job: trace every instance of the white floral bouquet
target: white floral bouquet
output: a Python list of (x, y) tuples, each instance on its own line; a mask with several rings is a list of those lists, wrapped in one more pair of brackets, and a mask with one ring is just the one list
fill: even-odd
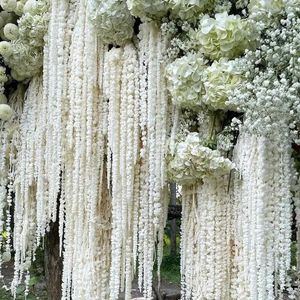
[(214, 61), (212, 65), (206, 68), (203, 73), (203, 83), (205, 90), (205, 94), (202, 99), (202, 102), (206, 105), (212, 110), (235, 110), (234, 105), (229, 105), (227, 101), (231, 92), (240, 85), (243, 81), (242, 72), (241, 68), (239, 68), (238, 61), (228, 61), (224, 59), (219, 60), (221, 61)]
[(103, 42), (109, 44), (122, 45), (132, 38), (133, 33), (134, 19), (130, 13), (126, 5), (126, 2), (122, 0), (90, 0), (89, 3), (90, 18), (96, 29), (98, 34)]
[(143, 20), (160, 19), (165, 16), (166, 16), (168, 12), (171, 7), (168, 0), (127, 0), (127, 4), (128, 8), (132, 14), (133, 15), (137, 17), (139, 17)]
[(226, 58), (231, 59), (240, 56), (247, 49), (255, 47), (258, 36), (258, 33), (255, 29), (254, 23), (249, 20), (243, 19), (237, 15), (228, 15), (227, 12), (216, 14), (214, 18), (206, 15), (201, 19), (199, 28), (190, 32), (190, 37), (196, 45), (199, 44), (199, 50), (202, 51), (205, 56), (213, 60), (217, 60), (221, 58)]
[(168, 161), (168, 170), (169, 178), (180, 184), (190, 184), (209, 176), (221, 176), (229, 173), (234, 168), (234, 164), (229, 159), (222, 157), (219, 151), (211, 149), (202, 145), (203, 142), (198, 133), (194, 132), (188, 134), (185, 141), (180, 142), (176, 145), (175, 152)]
[(167, 67), (167, 76), (169, 83), (168, 87), (171, 94), (173, 103), (181, 107), (192, 108), (197, 108), (201, 104), (201, 100), (205, 92), (203, 83), (201, 79), (203, 71), (205, 68), (205, 59), (200, 55), (192, 53), (187, 54), (187, 55), (177, 59), (173, 62)]

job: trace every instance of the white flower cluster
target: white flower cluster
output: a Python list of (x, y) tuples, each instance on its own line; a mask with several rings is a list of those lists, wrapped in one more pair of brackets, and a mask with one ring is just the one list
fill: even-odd
[[(47, 13), (49, 6), (48, 0), (36, 0), (20, 1), (20, 5), (13, 6), (11, 1), (2, 1), (2, 8), (6, 8), (9, 10), (1, 12), (0, 17), (0, 24), (4, 16), (3, 26), (3, 36), (4, 41), (0, 42), (0, 52), (5, 62), (12, 70), (11, 74), (14, 79), (20, 81), (33, 76), (39, 72), (43, 62), (43, 55), (44, 35), (46, 34), (48, 22), (48, 17)], [(14, 22), (17, 14), (22, 16), (17, 20), (18, 24), (17, 26)], [(15, 15), (10, 12), (15, 11)], [(11, 7), (15, 7), (14, 11)]]
[(229, 102), (236, 106), (241, 111), (246, 112), (245, 126), (250, 130), (263, 135), (269, 135), (275, 132), (281, 132), (286, 130), (287, 126), (291, 127), (290, 133), (297, 135), (296, 125), (299, 121), (300, 105), (299, 97), (300, 93), (300, 67), (299, 63), (300, 59), (300, 16), (290, 13), (285, 20), (281, 20), (281, 27), (272, 27), (264, 31), (264, 37), (260, 42), (261, 46), (255, 51), (248, 51), (244, 58), (240, 58), (240, 63), (245, 69), (246, 82), (234, 91), (230, 98)]
[(246, 49), (253, 48), (258, 37), (255, 27), (251, 21), (244, 19), (237, 15), (228, 15), (227, 12), (217, 13), (214, 18), (206, 15), (201, 19), (199, 28), (190, 32), (190, 37), (192, 41), (206, 57), (215, 60), (222, 58), (235, 58), (241, 55)]
[(202, 56), (192, 53), (190, 53), (187, 55), (177, 59), (172, 63), (168, 65), (167, 71), (167, 75), (169, 82), (169, 90), (172, 96), (173, 103), (181, 107), (193, 108), (198, 107), (201, 103), (201, 99), (204, 93), (204, 87), (201, 80), (201, 75), (205, 67), (205, 61)]
[(169, 90), (172, 96), (172, 102), (180, 107), (195, 109), (205, 106), (211, 110), (235, 110), (235, 106), (227, 104), (228, 97), (233, 89), (239, 86), (242, 82), (242, 72), (238, 65), (239, 61), (229, 61), (225, 60), (215, 61), (212, 65), (207, 67), (205, 64), (206, 62), (201, 55), (190, 53), (189, 54), (177, 59), (168, 66), (167, 71), (167, 75), (169, 82)]
[(203, 75), (203, 82), (205, 89), (205, 94), (202, 99), (203, 103), (207, 105), (210, 109), (215, 110), (221, 109), (222, 110), (235, 110), (235, 107), (227, 104), (228, 97), (231, 91), (242, 83), (242, 76), (238, 64), (234, 61), (221, 60), (219, 61), (214, 61), (213, 64), (205, 69)]
[(153, 19), (156, 20), (160, 19), (166, 15), (170, 8), (170, 3), (169, 5), (168, 0), (127, 0), (127, 5), (130, 11), (134, 16), (139, 17), (143, 20), (149, 20)]
[(0, 120), (5, 121), (9, 120), (12, 117), (13, 113), (13, 112), (10, 106), (6, 104), (0, 104)]
[(27, 2), (24, 7), (24, 13), (18, 21), (18, 23), (20, 38), (23, 42), (28, 44), (33, 47), (39, 48), (44, 46), (44, 36), (47, 30), (48, 22), (48, 14), (47, 14), (49, 7), (48, 0), (41, 0), (36, 2), (30, 1)]
[(230, 125), (226, 126), (225, 127), (222, 131), (222, 132), (218, 134), (216, 139), (217, 141), (217, 149), (222, 153), (227, 153), (233, 149), (236, 141), (239, 130), (241, 126), (241, 122), (238, 118), (233, 118)]
[(125, 1), (121, 0), (90, 0), (89, 3), (90, 18), (97, 31), (98, 34), (103, 42), (108, 44), (121, 45), (132, 38), (133, 33), (134, 19), (131, 15), (128, 9)]
[(277, 15), (283, 12), (284, 10), (284, 1), (282, 0), (250, 0), (248, 7), (250, 11), (251, 14), (255, 15), (259, 15), (263, 14), (267, 17), (269, 17), (273, 15)]
[(169, 1), (171, 5), (171, 15), (176, 18), (178, 18), (192, 22), (196, 22), (201, 14), (208, 11), (212, 11), (214, 6), (215, 0), (169, 0)]
[(201, 180), (206, 177), (211, 176), (219, 176), (227, 174), (234, 168), (234, 164), (228, 159), (221, 156), (219, 151), (211, 149), (202, 145), (202, 140), (199, 135), (200, 134), (194, 132), (189, 134), (186, 138), (186, 140), (177, 144), (174, 156), (169, 160), (168, 169), (169, 175), (171, 179), (180, 184), (187, 184), (195, 182), (195, 180)]

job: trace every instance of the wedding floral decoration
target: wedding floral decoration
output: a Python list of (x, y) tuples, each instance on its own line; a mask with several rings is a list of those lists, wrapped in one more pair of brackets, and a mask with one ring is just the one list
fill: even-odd
[(167, 15), (167, 13), (171, 7), (168, 0), (126, 0), (128, 8), (132, 14), (132, 15), (136, 17), (140, 17), (143, 20), (158, 20)]
[(197, 22), (201, 13), (203, 13), (214, 10), (213, 9), (215, 0), (203, 0), (205, 1), (197, 0), (169, 0), (170, 3), (172, 8), (171, 9), (171, 15), (176, 18), (179, 18), (183, 20), (186, 20), (193, 23)]
[[(181, 249), (181, 300), (199, 300), (282, 299), (286, 293), (291, 300), (300, 298), (291, 281), (291, 243), (294, 202), (299, 216), (299, 195), (293, 183), (299, 181), (291, 151), (299, 146), (300, 100), (300, 9), (298, 0), (237, 0), (159, 0), (0, 0), (0, 232), (6, 231), (6, 239), (0, 238), (0, 265), (14, 258), (14, 276), (11, 288), (14, 297), (20, 282), (25, 281), (25, 296), (29, 293), (30, 269), (39, 247), (52, 222), (59, 222), (60, 253), (63, 257), (62, 300), (85, 299), (118, 300), (122, 291), (126, 300), (131, 300), (132, 281), (135, 277), (145, 300), (153, 299), (153, 271), (156, 263), (158, 279), (163, 255), (164, 231), (168, 213), (168, 181), (176, 182), (182, 192)], [(10, 214), (14, 206), (14, 217)]]
[(49, 4), (47, 0), (36, 1), (34, 0), (30, 0), (25, 3), (23, 13), (18, 20), (18, 26), (10, 21), (14, 21), (14, 17), (11, 19), (6, 17), (6, 24), (3, 29), (4, 35), (6, 39), (10, 40), (10, 42), (6, 41), (0, 41), (0, 52), (5, 62), (12, 70), (12, 76), (15, 80), (20, 81), (33, 76), (40, 72), (43, 62), (43, 54), (44, 36), (47, 30), (48, 21), (47, 12), (49, 8)]
[(240, 56), (247, 49), (255, 47), (256, 41), (259, 36), (254, 25), (250, 20), (244, 19), (237, 15), (228, 15), (227, 12), (217, 13), (214, 18), (207, 15), (203, 16), (197, 29), (191, 31), (190, 36), (191, 39), (197, 48), (207, 57), (214, 60), (217, 60), (221, 58), (226, 58), (231, 59)]
[(108, 44), (123, 45), (127, 41), (131, 39), (133, 35), (133, 31), (134, 19), (131, 15), (126, 5), (126, 2), (122, 0), (113, 0), (107, 1), (103, 0), (99, 0), (95, 1), (89, 1), (89, 14), (92, 22), (97, 30), (99, 36), (103, 42)]
[(229, 159), (223, 158), (217, 150), (212, 150), (209, 148), (202, 145), (203, 143), (198, 133), (190, 133), (183, 142), (177, 144), (174, 156), (170, 160), (168, 166), (169, 177), (180, 184), (187, 184), (211, 176), (221, 176), (229, 173), (234, 168), (234, 164)]
[(0, 119), (4, 121), (6, 121), (10, 119), (13, 113), (13, 112), (9, 105), (5, 104), (0, 104)]
[[(300, 20), (297, 14), (293, 13), (287, 14), (286, 18), (281, 20), (283, 26), (277, 28), (270, 27), (264, 31), (265, 38), (260, 39), (261, 46), (256, 51), (248, 51), (239, 63), (244, 69), (245, 80), (244, 84), (233, 90), (230, 97), (229, 102), (240, 110), (246, 112), (245, 127), (262, 135), (270, 135), (274, 132), (281, 132), (286, 130), (288, 134), (292, 134), (297, 141), (297, 134), (295, 131), (295, 125), (298, 121), (300, 108), (298, 98), (300, 86), (299, 81), (300, 75), (298, 62), (300, 45), (298, 38), (300, 34), (299, 30)], [(263, 62), (264, 67), (260, 67)]]
[(206, 67), (205, 66), (206, 61), (202, 56), (194, 53), (190, 53), (176, 60), (167, 66), (167, 75), (169, 83), (168, 88), (172, 96), (173, 103), (181, 107), (192, 108), (196, 108), (200, 106), (203, 100), (203, 96), (205, 92), (202, 79), (203, 73)]
[(243, 83), (242, 70), (238, 67), (239, 61), (229, 61), (220, 59), (220, 61), (214, 61), (211, 66), (205, 68), (203, 72), (202, 79), (205, 91), (205, 95), (203, 97), (202, 102), (208, 106), (212, 110), (235, 110), (234, 106), (228, 105), (227, 101), (229, 97), (231, 92), (235, 88), (237, 88)]

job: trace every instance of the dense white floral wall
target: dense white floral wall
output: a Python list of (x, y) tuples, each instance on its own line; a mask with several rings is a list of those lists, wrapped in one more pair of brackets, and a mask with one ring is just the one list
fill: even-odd
[[(14, 251), (15, 274), (12, 284), (12, 294), (24, 279), (28, 286), (30, 266), (51, 222), (59, 222), (60, 244), (63, 261), (62, 299), (118, 299), (120, 291), (125, 291), (125, 299), (131, 299), (131, 282), (136, 275), (145, 299), (152, 299), (153, 266), (162, 260), (163, 237), (168, 205), (168, 182), (176, 182), (182, 190), (181, 266), (182, 282), (182, 300), (281, 299), (286, 294), (291, 300), (300, 297), (291, 279), (291, 238), (294, 206), (299, 210), (298, 176), (294, 164), (291, 146), (299, 144), (300, 98), (300, 2), (296, 0), (198, 0), (0, 0), (0, 128), (0, 231), (6, 231), (6, 238), (0, 237), (0, 263), (10, 260)], [(14, 206), (14, 216), (9, 215)]]

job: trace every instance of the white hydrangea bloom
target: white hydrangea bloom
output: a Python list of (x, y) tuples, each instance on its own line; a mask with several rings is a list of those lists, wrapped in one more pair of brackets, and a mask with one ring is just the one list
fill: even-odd
[(179, 142), (176, 147), (175, 153), (171, 158), (168, 164), (168, 172), (170, 179), (171, 179), (180, 184), (190, 184), (209, 176), (221, 176), (229, 173), (234, 168), (234, 164), (228, 159), (221, 156), (219, 151), (211, 149), (202, 145), (202, 140), (197, 132), (189, 133), (185, 141)]
[(14, 11), (17, 16), (21, 16), (23, 14), (24, 10), (24, 5), (20, 0), (17, 4), (17, 5)]
[(9, 120), (12, 117), (13, 113), (13, 112), (10, 106), (6, 104), (0, 104), (0, 120), (5, 121)]
[(230, 58), (235, 58), (241, 55), (244, 51), (246, 49), (254, 47), (258, 36), (253, 24), (251, 21), (243, 19), (236, 15), (228, 15), (227, 12), (215, 14), (215, 18), (211, 18), (208, 14), (201, 19), (200, 26), (197, 30), (190, 32), (191, 39), (194, 43), (199, 45), (201, 50), (204, 54), (206, 56), (211, 59)]
[(266, 16), (266, 17), (272, 15), (277, 15), (283, 12), (284, 10), (284, 4), (283, 0), (250, 0), (249, 4), (248, 6), (251, 14), (254, 15), (260, 15), (262, 14)]
[(239, 85), (242, 81), (242, 73), (238, 65), (238, 61), (229, 61), (221, 59), (218, 63), (218, 61), (213, 62), (213, 64), (205, 69), (203, 75), (203, 82), (205, 89), (205, 94), (202, 100), (210, 109), (215, 110), (221, 109), (222, 110), (235, 110), (234, 105), (228, 105), (227, 102), (230, 92)]
[(23, 41), (29, 44), (34, 47), (43, 47), (44, 43), (44, 36), (47, 31), (48, 23), (48, 17), (47, 10), (49, 7), (48, 1), (39, 1), (39, 5), (34, 8), (35, 9), (30, 10), (26, 13), (18, 20), (20, 37)]
[[(3, 30), (4, 36), (12, 42), (4, 41), (0, 42), (0, 53), (3, 57), (5, 63), (12, 69), (11, 74), (15, 80), (20, 81), (33, 76), (37, 74), (42, 66), (43, 62), (43, 57), (44, 35), (46, 34), (48, 26), (48, 14), (49, 4), (48, 0), (42, 0), (38, 1), (34, 0), (28, 0), (24, 7), (24, 13), (18, 21), (18, 26), (14, 24), (7, 22)], [(6, 15), (1, 12), (0, 16), (7, 20), (10, 19), (10, 15)]]
[(0, 44), (0, 54), (5, 58), (3, 59), (7, 60), (10, 58), (13, 53), (13, 48), (11, 43), (6, 41), (1, 41)]
[(200, 14), (205, 12), (210, 11), (213, 9), (215, 1), (213, 0), (170, 0), (172, 17), (173, 16), (178, 17), (182, 19), (183, 20), (193, 21), (194, 22), (198, 20)]
[(143, 20), (155, 19), (160, 19), (165, 16), (166, 16), (168, 12), (171, 7), (168, 0), (127, 0), (127, 5), (130, 11), (134, 16), (139, 17)]
[(90, 0), (89, 3), (90, 17), (97, 31), (103, 42), (110, 44), (123, 45), (126, 41), (130, 40), (133, 34), (134, 19), (131, 15), (126, 5), (126, 2), (122, 0)]
[(3, 30), (4, 32), (5, 37), (9, 40), (16, 40), (19, 36), (19, 30), (18, 26), (12, 23), (9, 23), (5, 25)]
[(192, 53), (187, 54), (187, 55), (177, 59), (167, 66), (167, 76), (169, 83), (168, 88), (172, 96), (173, 103), (181, 107), (194, 108), (199, 106), (204, 93), (204, 89), (203, 84), (201, 78), (203, 71), (205, 67), (205, 61), (202, 56)]
[(17, 5), (17, 1), (15, 0), (1, 0), (0, 3), (1, 6), (3, 10), (6, 10), (4, 11), (10, 12), (14, 11)]

